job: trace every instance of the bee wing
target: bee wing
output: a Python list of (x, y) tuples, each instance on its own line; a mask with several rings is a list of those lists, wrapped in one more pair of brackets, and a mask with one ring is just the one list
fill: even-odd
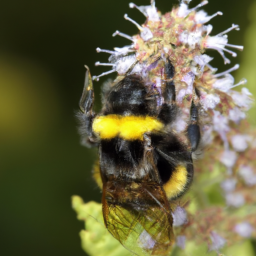
[[(169, 255), (174, 239), (172, 228), (172, 224), (173, 222), (168, 201), (166, 197), (165, 193), (160, 185), (156, 183), (146, 184), (148, 183), (142, 183), (137, 188), (137, 185), (131, 184), (129, 193), (123, 188), (127, 188), (127, 184), (119, 184), (115, 188), (116, 193), (119, 194), (120, 201), (114, 203), (103, 198), (103, 213), (106, 226), (110, 233), (126, 248), (136, 255)], [(113, 188), (113, 184), (109, 184), (112, 190)], [(108, 190), (108, 183), (105, 189)]]

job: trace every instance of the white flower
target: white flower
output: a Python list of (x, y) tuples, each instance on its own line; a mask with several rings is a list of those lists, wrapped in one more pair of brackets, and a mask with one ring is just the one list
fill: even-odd
[(202, 93), (200, 99), (200, 101), (204, 110), (213, 109), (220, 103), (220, 99), (218, 95)]
[(179, 41), (183, 43), (183, 44), (187, 44), (192, 48), (194, 49), (197, 44), (198, 46), (201, 42), (202, 38), (202, 32), (203, 32), (202, 28), (200, 28), (193, 32), (190, 32), (186, 31), (182, 32), (179, 38)]
[(231, 137), (231, 142), (234, 149), (235, 150), (238, 152), (242, 152), (246, 150), (248, 146), (248, 145), (247, 141), (250, 140), (250, 137), (244, 135), (238, 134)]
[(227, 195), (226, 193), (225, 199), (226, 197), (226, 202), (228, 206), (232, 206), (237, 208), (243, 205), (244, 205), (245, 201), (245, 200), (243, 195), (238, 193), (228, 193)]
[(155, 245), (156, 242), (155, 241), (145, 229), (140, 235), (138, 240), (138, 244), (143, 248), (148, 249), (152, 249)]
[(209, 21), (213, 18), (218, 15), (223, 15), (223, 13), (222, 12), (218, 12), (210, 16), (208, 16), (206, 12), (201, 10), (202, 11), (198, 11), (195, 16), (196, 23), (201, 24), (207, 23)]
[(191, 95), (193, 92), (193, 85), (195, 77), (195, 74), (193, 72), (189, 72), (180, 80), (186, 83), (187, 84), (187, 88), (185, 89), (181, 89), (178, 94), (177, 97), (177, 102), (181, 103), (182, 102), (184, 97), (186, 96), (184, 95)]
[(185, 130), (187, 127), (187, 122), (185, 122), (182, 118), (178, 118), (173, 124), (172, 126), (175, 131), (179, 133), (180, 132), (186, 131)]
[(252, 101), (251, 97), (252, 95), (246, 87), (242, 88), (241, 93), (234, 91), (230, 92), (232, 98), (236, 104), (237, 106), (245, 108), (247, 110), (249, 109), (253, 101)]
[(239, 169), (239, 174), (244, 180), (247, 185), (250, 186), (256, 185), (256, 175), (253, 171), (253, 169), (249, 166), (241, 166)]
[(153, 35), (149, 28), (146, 27), (145, 26), (141, 32), (141, 34), (140, 34), (142, 39), (145, 41), (147, 41), (151, 39), (152, 37), (153, 39)]
[(234, 227), (234, 231), (241, 236), (245, 238), (247, 238), (251, 237), (253, 231), (253, 227), (248, 223), (247, 222), (243, 222), (239, 224), (238, 224)]
[(246, 118), (246, 114), (237, 107), (234, 107), (236, 108), (230, 110), (229, 112), (229, 116), (230, 120), (234, 121), (235, 123), (239, 123), (242, 119)]
[(209, 63), (212, 59), (213, 61), (213, 58), (205, 54), (201, 55), (198, 55), (194, 57), (194, 61), (200, 66), (201, 73), (204, 69), (205, 65)]
[(183, 99), (187, 93), (186, 94), (186, 89), (181, 89), (183, 90), (180, 90), (176, 98), (176, 99), (178, 103), (182, 103)]
[(151, 6), (148, 6), (146, 9), (147, 16), (149, 20), (149, 21), (153, 21), (156, 22), (160, 21), (160, 19), (156, 8)]
[(207, 35), (209, 35), (211, 32), (213, 28), (213, 26), (209, 24), (210, 25), (204, 26), (202, 27), (205, 29), (203, 29), (206, 33), (207, 31)]
[(172, 214), (173, 220), (173, 226), (176, 227), (184, 225), (187, 221), (187, 214), (184, 208), (183, 208), (179, 206), (178, 206)]
[(188, 4), (187, 4), (182, 1), (179, 8), (178, 12), (178, 16), (181, 17), (185, 17), (191, 12), (188, 7)]
[(160, 21), (160, 18), (157, 11), (156, 7), (154, 5), (144, 6), (138, 6), (133, 3), (130, 3), (129, 6), (131, 8), (136, 8), (147, 17), (149, 21), (153, 21), (155, 22)]
[(188, 4), (192, 1), (190, 0), (182, 0), (178, 11), (178, 15), (179, 17), (183, 17), (183, 18), (187, 16), (188, 14), (205, 5), (209, 2), (208, 1), (204, 1), (199, 4), (195, 7), (191, 9), (188, 8)]
[(212, 143), (213, 137), (213, 132), (212, 134), (213, 129), (212, 126), (208, 125), (203, 125), (201, 129), (202, 131), (202, 136), (201, 140), (203, 144), (204, 145), (208, 145)]
[(222, 36), (209, 36), (207, 39), (205, 46), (206, 48), (213, 49), (217, 50), (223, 58), (225, 64), (229, 64), (230, 62), (230, 60), (226, 58), (224, 52), (225, 46), (228, 42), (227, 38)]
[(231, 75), (230, 74), (226, 74), (225, 77), (218, 79), (213, 83), (213, 88), (217, 89), (223, 92), (227, 92), (231, 89), (234, 84), (234, 77)]
[(222, 182), (221, 185), (222, 189), (226, 192), (232, 192), (234, 190), (236, 186), (237, 180), (233, 178), (229, 179), (227, 179)]
[(193, 85), (195, 77), (195, 75), (191, 72), (189, 72), (180, 80), (184, 82), (188, 85), (188, 90), (187, 88), (188, 93), (186, 94), (191, 94), (193, 91)]
[(211, 236), (210, 237), (212, 241), (212, 245), (210, 246), (210, 250), (214, 250), (217, 251), (223, 247), (226, 243), (226, 240), (219, 235), (215, 232), (211, 232)]
[(207, 48), (211, 48), (215, 49), (216, 48), (223, 49), (227, 43), (228, 41), (227, 37), (221, 36), (209, 36), (207, 39), (206, 46)]
[(213, 121), (213, 129), (217, 132), (219, 133), (223, 140), (226, 140), (226, 134), (230, 129), (228, 121), (228, 118), (224, 116), (218, 111), (212, 111), (214, 112)]
[(122, 55), (126, 55), (130, 52), (132, 52), (131, 47), (132, 46), (125, 46), (120, 48), (116, 47), (114, 49), (117, 53), (118, 54)]
[[(130, 56), (123, 57), (118, 60), (115, 64), (115, 68), (118, 73), (119, 74), (120, 74), (124, 75), (129, 69), (137, 60), (136, 61), (136, 56), (134, 55), (128, 55)], [(139, 69), (136, 71), (138, 72), (141, 70)]]
[(243, 46), (234, 45), (228, 44), (228, 41), (226, 33), (230, 32), (232, 30), (239, 30), (239, 26), (233, 24), (232, 27), (222, 32), (215, 36), (209, 36), (206, 40), (203, 45), (205, 48), (214, 49), (218, 51), (223, 58), (225, 64), (229, 64), (230, 62), (230, 60), (225, 56), (224, 51), (229, 53), (230, 54), (234, 57), (238, 56), (237, 55), (236, 53), (230, 50), (226, 49), (226, 47), (234, 48), (239, 50), (243, 50)]
[(237, 154), (233, 151), (229, 150), (225, 150), (227, 151), (224, 151), (220, 159), (220, 160), (226, 167), (231, 168), (233, 167), (236, 162), (237, 158)]
[(159, 77), (156, 78), (156, 83), (155, 83), (157, 88), (161, 88), (162, 83), (162, 79)]
[(201, 10), (197, 12), (195, 16), (195, 19), (196, 23), (201, 24), (203, 24), (209, 21), (210, 20), (209, 17), (205, 11)]
[(184, 236), (177, 236), (176, 241), (177, 246), (184, 250), (185, 248), (186, 237)]

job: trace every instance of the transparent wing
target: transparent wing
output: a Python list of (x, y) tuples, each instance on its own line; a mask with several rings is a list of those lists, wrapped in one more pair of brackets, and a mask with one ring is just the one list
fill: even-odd
[(157, 184), (136, 183), (132, 182), (131, 184), (122, 184), (107, 184), (106, 191), (111, 188), (118, 196), (118, 202), (108, 199), (103, 201), (103, 212), (106, 225), (110, 233), (125, 247), (133, 253), (137, 255), (169, 255), (174, 241), (174, 237), (172, 229), (172, 222), (173, 222), (168, 201), (162, 187)]

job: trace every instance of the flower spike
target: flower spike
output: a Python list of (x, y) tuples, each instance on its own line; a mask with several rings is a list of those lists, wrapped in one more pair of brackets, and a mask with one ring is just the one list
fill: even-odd
[[(204, 206), (193, 214), (187, 207), (190, 203), (184, 203), (182, 198), (175, 202), (168, 211), (164, 209), (173, 222), (167, 228), (174, 229), (176, 237), (171, 240), (178, 246), (186, 250), (186, 242), (193, 238), (196, 230), (201, 230), (193, 242), (197, 247), (199, 242), (207, 241), (210, 250), (219, 251), (226, 244), (236, 243), (240, 236), (245, 238), (256, 235), (253, 229), (255, 225), (255, 213), (250, 215), (247, 210), (246, 223), (242, 222), (231, 211), (227, 211), (227, 207), (246, 207), (246, 203), (255, 203), (255, 193), (251, 193), (251, 189), (256, 190), (256, 174), (255, 163), (250, 161), (255, 161), (256, 133), (252, 132), (246, 120), (247, 112), (253, 104), (252, 94), (243, 85), (240, 91), (233, 89), (248, 82), (246, 78), (242, 79), (237, 83), (231, 73), (239, 68), (239, 64), (233, 65), (225, 71), (217, 73), (217, 69), (209, 64), (213, 58), (209, 56), (208, 49), (217, 50), (227, 64), (231, 62), (225, 55), (237, 56), (237, 51), (243, 50), (243, 46), (228, 43), (228, 33), (233, 30), (239, 31), (239, 26), (234, 24), (229, 28), (215, 35), (212, 34), (213, 26), (207, 22), (216, 17), (224, 14), (220, 11), (210, 15), (199, 9), (209, 1), (200, 0), (197, 6), (189, 8), (190, 0), (179, 0), (180, 5), (174, 7), (172, 11), (163, 15), (157, 10), (154, 0), (148, 0), (148, 5), (138, 6), (133, 3), (129, 4), (130, 8), (137, 8), (146, 18), (145, 23), (141, 24), (124, 15), (125, 19), (131, 22), (140, 30), (138, 34), (131, 36), (117, 30), (112, 36), (120, 36), (129, 40), (129, 44), (122, 47), (113, 47), (113, 51), (97, 48), (97, 52), (102, 52), (110, 54), (108, 61), (96, 62), (95, 66), (107, 66), (110, 70), (92, 78), (98, 81), (102, 77), (116, 72), (118, 77), (112, 82), (108, 82), (105, 87), (111, 90), (120, 84), (125, 86), (134, 99), (135, 89), (127, 86), (126, 79), (132, 86), (138, 79), (141, 86), (146, 93), (144, 99), (150, 103), (148, 111), (154, 110), (153, 115), (167, 123), (166, 128), (184, 145), (184, 149), (189, 149), (189, 155), (194, 159), (203, 148), (207, 147), (203, 157), (194, 164), (194, 169), (200, 177), (199, 181), (195, 178), (195, 189), (205, 193), (200, 187), (203, 181), (209, 184), (209, 177), (205, 173), (210, 170), (218, 171), (218, 177), (212, 181), (224, 191), (222, 206), (208, 208)], [(156, 244), (156, 240), (163, 235), (161, 228), (160, 234), (151, 230), (152, 218), (145, 218), (145, 225), (140, 223), (136, 229), (140, 231), (134, 237), (120, 236), (116, 237), (121, 243), (125, 241), (131, 251), (138, 245), (140, 250), (145, 248), (146, 254), (171, 255), (156, 250), (152, 251)], [(193, 151), (192, 141), (189, 137), (189, 128), (193, 127), (199, 132), (200, 150)], [(116, 223), (126, 224), (119, 230), (129, 233), (136, 224), (132, 218), (132, 227), (125, 219), (115, 218)], [(164, 208), (162, 201), (158, 200), (153, 191), (148, 192), (157, 206)], [(183, 150), (177, 154), (173, 154), (173, 160), (181, 161)], [(109, 104), (113, 104), (107, 100), (102, 104), (106, 104), (106, 113), (113, 114), (111, 109), (107, 109)], [(133, 184), (125, 191), (125, 195), (129, 195), (130, 189), (137, 189), (137, 185)], [(125, 91), (121, 92), (122, 102), (126, 103)], [(125, 116), (130, 114), (127, 104), (124, 108)], [(136, 206), (132, 204), (126, 209), (127, 213)], [(145, 255), (140, 252), (134, 252), (140, 255)], [(106, 255), (104, 247), (102, 255)], [(166, 247), (165, 239), (162, 246)], [(158, 216), (163, 216), (163, 210)], [(157, 171), (162, 167), (156, 166)], [(192, 178), (185, 175), (185, 179)], [(175, 115), (170, 115), (173, 110)], [(118, 212), (113, 212), (114, 217)]]

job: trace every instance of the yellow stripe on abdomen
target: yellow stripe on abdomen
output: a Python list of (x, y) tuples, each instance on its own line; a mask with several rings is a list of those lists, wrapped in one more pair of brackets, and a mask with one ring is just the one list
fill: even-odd
[(163, 187), (166, 193), (168, 199), (174, 198), (181, 194), (184, 190), (185, 190), (188, 179), (187, 176), (187, 170), (185, 166), (177, 166), (175, 170), (172, 174), (170, 179)]
[(100, 136), (101, 139), (111, 139), (118, 136), (126, 140), (143, 140), (143, 133), (150, 132), (154, 130), (159, 131), (163, 129), (164, 125), (159, 121), (155, 118), (147, 116), (128, 116), (110, 115), (105, 116), (100, 116), (96, 117), (93, 123), (93, 131)]

